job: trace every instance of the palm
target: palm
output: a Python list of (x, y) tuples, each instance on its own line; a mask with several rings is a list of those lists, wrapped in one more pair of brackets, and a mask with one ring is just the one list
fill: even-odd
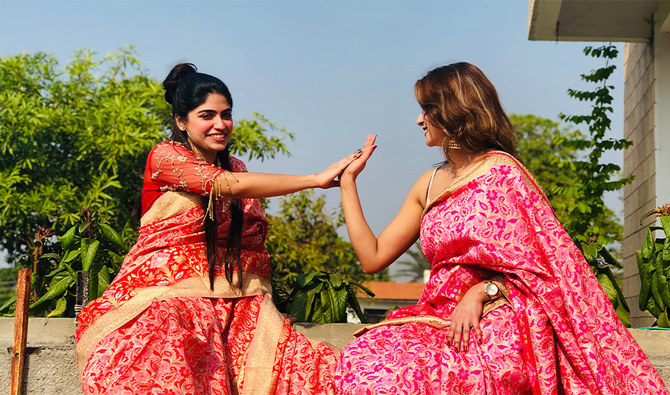
[(362, 149), (362, 155), (355, 160), (347, 167), (343, 173), (343, 175), (353, 176), (355, 178), (364, 169), (366, 164), (372, 153), (376, 148), (375, 142), (376, 138), (376, 135), (368, 135), (368, 136)]
[(395, 278), (411, 278), (411, 281), (422, 281), (424, 277), (424, 270), (431, 270), (431, 265), (424, 255), (420, 247), (420, 243), (417, 241), (412, 249), (408, 250), (407, 253), (413, 260), (400, 261), (396, 262), (404, 268), (398, 271), (392, 276)]

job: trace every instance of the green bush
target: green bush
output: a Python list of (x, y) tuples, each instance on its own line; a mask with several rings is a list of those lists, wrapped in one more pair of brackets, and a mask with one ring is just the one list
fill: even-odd
[(352, 308), (362, 323), (368, 323), (355, 296), (355, 287), (359, 288), (371, 296), (375, 296), (369, 289), (356, 282), (345, 280), (338, 273), (318, 272), (300, 274), (296, 280), (293, 290), (286, 299), (278, 301), (278, 309), (295, 317), (301, 322), (328, 323), (342, 323), (347, 322), (347, 306)]
[[(636, 252), (641, 284), (639, 299), (639, 306), (642, 311), (647, 311), (656, 318), (655, 326), (670, 328), (670, 210), (670, 205), (666, 205), (648, 213), (643, 217), (641, 222), (652, 215), (658, 216), (662, 227), (654, 226), (648, 226), (645, 240), (640, 250)], [(662, 230), (665, 237), (657, 238), (655, 234), (657, 230)]]

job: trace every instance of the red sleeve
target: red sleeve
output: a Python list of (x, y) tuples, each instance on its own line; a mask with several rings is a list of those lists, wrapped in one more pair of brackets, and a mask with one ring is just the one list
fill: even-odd
[(209, 195), (214, 179), (224, 170), (199, 158), (192, 152), (177, 142), (168, 141), (158, 144), (149, 154), (145, 176), (145, 181), (156, 185), (161, 192), (172, 191), (186, 191), (205, 196)]

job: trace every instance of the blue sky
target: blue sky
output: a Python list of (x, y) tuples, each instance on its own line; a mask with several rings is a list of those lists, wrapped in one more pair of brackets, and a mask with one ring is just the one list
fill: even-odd
[[(253, 171), (306, 174), (316, 172), (359, 147), (368, 133), (378, 133), (378, 148), (358, 182), (363, 205), (372, 228), (377, 234), (393, 217), (416, 178), (440, 160), (439, 150), (426, 148), (422, 132), (415, 122), (420, 110), (413, 97), (413, 83), (433, 67), (458, 61), (467, 61), (480, 67), (495, 84), (507, 113), (530, 113), (557, 120), (559, 112), (580, 113), (591, 111), (589, 106), (567, 97), (566, 88), (584, 88), (578, 76), (601, 65), (581, 53), (586, 43), (552, 42), (532, 42), (528, 40), (528, 0), (491, 1), (276, 1), (1, 1), (0, 56), (41, 51), (55, 55), (63, 63), (72, 58), (74, 49), (90, 48), (102, 55), (129, 44), (134, 45), (148, 73), (161, 81), (175, 63), (185, 61), (195, 63), (201, 71), (219, 76), (230, 86), (235, 102), (235, 118), (249, 117), (252, 111), (261, 112), (297, 134), (295, 141), (290, 143), (291, 158), (280, 158), (263, 163), (251, 161), (246, 164)], [(611, 82), (615, 87), (615, 110), (612, 136), (622, 136), (623, 119), (623, 48), (621, 44), (617, 72)], [(339, 191), (327, 191), (329, 205), (334, 208), (339, 202)], [(622, 163), (620, 153), (608, 159)]]

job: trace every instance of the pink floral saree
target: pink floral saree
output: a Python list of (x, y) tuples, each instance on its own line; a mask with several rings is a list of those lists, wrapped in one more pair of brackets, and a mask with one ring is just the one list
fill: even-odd
[[(620, 321), (585, 260), (556, 218), (544, 195), (523, 167), (506, 153), (492, 152), (477, 163), (471, 173), (456, 181), (426, 208), (421, 225), (421, 247), (432, 265), (430, 279), (417, 305), (399, 309), (391, 313), (387, 322), (372, 328), (349, 345), (342, 351), (336, 375), (338, 392), (349, 394), (669, 394), (665, 386), (643, 352)], [(481, 317), (483, 340), (481, 345), (471, 338), (468, 352), (457, 352), (445, 342), (449, 315), (469, 287), (493, 275), (504, 275), (510, 301)]]
[[(82, 386), (84, 394), (310, 394), (333, 393), (336, 357), (332, 350), (320, 343), (313, 346), (307, 338), (295, 332), (273, 305), (271, 298), (269, 255), (264, 248), (268, 222), (258, 199), (243, 199), (244, 215), (241, 258), (243, 275), (243, 287), (237, 287), (237, 272), (232, 285), (228, 282), (219, 266), (212, 292), (208, 276), (203, 223), (204, 212), (200, 196), (210, 193), (213, 181), (222, 170), (199, 159), (178, 143), (164, 142), (153, 149), (147, 162), (143, 199), (146, 207), (138, 240), (128, 254), (118, 275), (101, 297), (90, 302), (82, 311), (78, 319), (76, 352), (82, 377)], [(218, 212), (220, 255), (224, 254), (230, 221), (229, 200), (221, 198)], [(233, 171), (247, 171), (241, 161), (231, 158)]]

